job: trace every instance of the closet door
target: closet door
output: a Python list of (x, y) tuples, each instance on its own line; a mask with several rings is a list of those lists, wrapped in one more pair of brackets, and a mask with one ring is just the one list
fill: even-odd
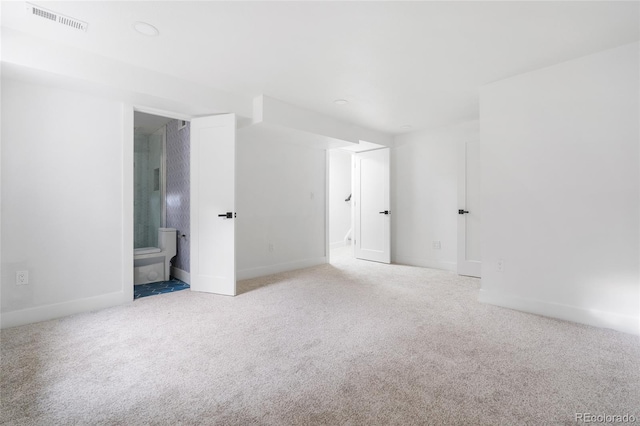
[(191, 289), (195, 291), (207, 292), (234, 296), (236, 292), (235, 239), (235, 138), (236, 119), (233, 113), (213, 116), (197, 118), (191, 121), (191, 211), (190, 215), (191, 225), (191, 263), (190, 267)]
[[(461, 275), (477, 277), (481, 277), (481, 266), (480, 197), (480, 144), (477, 138), (459, 143), (458, 174), (458, 245), (457, 273)], [(450, 214), (457, 214), (453, 210)]]

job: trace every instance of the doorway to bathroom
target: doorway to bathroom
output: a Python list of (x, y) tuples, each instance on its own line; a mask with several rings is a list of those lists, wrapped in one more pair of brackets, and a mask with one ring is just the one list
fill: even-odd
[(189, 160), (190, 125), (188, 121), (134, 111), (134, 266), (134, 299), (159, 294), (177, 291), (189, 288), (189, 246), (190, 192), (189, 183), (190, 169)]

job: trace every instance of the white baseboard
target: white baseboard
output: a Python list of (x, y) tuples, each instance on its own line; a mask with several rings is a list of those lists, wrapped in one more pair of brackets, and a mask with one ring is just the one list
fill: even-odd
[(288, 271), (296, 270), (327, 263), (327, 257), (319, 257), (317, 258), (307, 259), (259, 267), (240, 270), (236, 271), (236, 280), (241, 280), (260, 277)]
[(67, 316), (80, 313), (98, 310), (118, 305), (125, 303), (132, 302), (132, 293), (122, 291), (88, 298), (80, 299), (54, 304), (40, 306), (2, 313), (0, 317), (0, 328), (7, 328), (39, 322)]
[(190, 284), (190, 273), (178, 268), (172, 266), (170, 270), (170, 275), (188, 284)]
[(640, 318), (631, 316), (620, 315), (616, 313), (583, 308), (575, 306), (518, 297), (509, 295), (497, 294), (481, 289), (479, 293), (479, 301), (485, 303), (549, 317), (575, 322), (598, 327), (612, 329), (623, 332), (636, 335), (640, 335)]
[(455, 262), (442, 261), (431, 259), (423, 259), (411, 257), (403, 256), (397, 256), (393, 259), (393, 263), (414, 266), (436, 269), (444, 270), (452, 272), (457, 272), (457, 263)]

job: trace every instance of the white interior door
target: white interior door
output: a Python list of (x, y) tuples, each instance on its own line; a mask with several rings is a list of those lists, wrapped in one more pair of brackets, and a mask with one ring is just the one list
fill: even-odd
[(458, 172), (458, 256), (457, 264), (458, 274), (468, 276), (481, 277), (481, 271), (480, 204), (480, 142), (476, 139), (459, 143)]
[(235, 235), (235, 114), (225, 114), (193, 119), (191, 123), (191, 195), (190, 205), (191, 235), (191, 263), (190, 268), (191, 290), (215, 293), (226, 295), (236, 295)]
[(354, 219), (355, 239), (354, 248), (356, 258), (386, 263), (390, 263), (390, 157), (388, 148), (355, 154), (354, 195)]

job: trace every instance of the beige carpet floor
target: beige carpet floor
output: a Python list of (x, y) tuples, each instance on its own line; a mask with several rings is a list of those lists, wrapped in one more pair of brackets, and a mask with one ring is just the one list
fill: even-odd
[(332, 264), (240, 282), (242, 293), (235, 298), (186, 291), (144, 298), (127, 305), (1, 331), (1, 420), (3, 424), (29, 425), (140, 424), (300, 425), (313, 424), (342, 425), (414, 424), (519, 425), (575, 424), (575, 413), (635, 415), (640, 423), (640, 343), (638, 337), (477, 303), (479, 281), (442, 271), (396, 265), (384, 265), (351, 259), (342, 252)]

